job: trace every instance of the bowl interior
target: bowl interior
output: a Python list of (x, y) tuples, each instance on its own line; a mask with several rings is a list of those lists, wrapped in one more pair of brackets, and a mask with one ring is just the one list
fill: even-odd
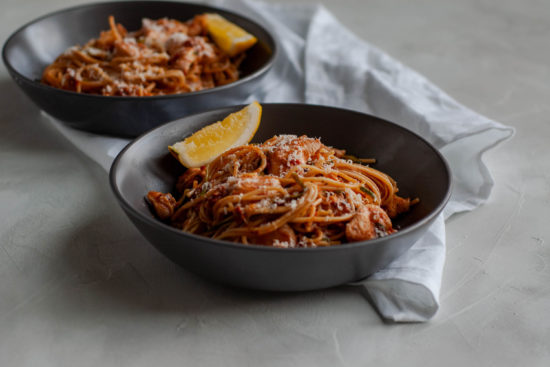
[[(344, 149), (350, 154), (360, 157), (373, 157), (378, 161), (372, 166), (386, 173), (396, 180), (402, 197), (420, 198), (420, 203), (414, 206), (411, 211), (400, 216), (393, 222), (401, 229), (416, 225), (442, 209), (450, 194), (450, 174), (446, 163), (440, 154), (427, 142), (412, 132), (392, 123), (367, 115), (346, 110), (328, 107), (294, 104), (264, 104), (261, 123), (253, 142), (262, 142), (277, 134), (307, 135), (311, 137), (320, 137), (323, 143), (337, 148)], [(173, 192), (177, 177), (185, 170), (168, 152), (167, 146), (185, 138), (203, 126), (219, 120), (241, 107), (230, 107), (207, 112), (187, 117), (161, 126), (137, 139), (120, 154), (112, 170), (112, 183), (124, 205), (144, 217), (152, 218), (151, 212), (144, 199), (145, 194), (150, 190)], [(166, 226), (159, 221), (159, 226)]]
[(42, 72), (47, 65), (54, 61), (57, 56), (73, 45), (82, 45), (92, 38), (98, 37), (100, 31), (109, 29), (108, 16), (114, 15), (116, 21), (122, 24), (130, 31), (136, 30), (141, 27), (141, 20), (145, 17), (155, 19), (167, 17), (185, 21), (197, 14), (208, 12), (217, 12), (256, 36), (259, 41), (254, 47), (249, 50), (247, 56), (241, 65), (241, 79), (253, 73), (268, 63), (272, 56), (274, 41), (267, 31), (259, 25), (243, 17), (231, 12), (198, 4), (170, 2), (136, 1), (116, 2), (99, 3), (72, 8), (47, 15), (24, 26), (13, 35), (6, 43), (4, 49), (4, 60), (7, 65), (22, 76), (30, 80), (37, 81), (41, 79)]

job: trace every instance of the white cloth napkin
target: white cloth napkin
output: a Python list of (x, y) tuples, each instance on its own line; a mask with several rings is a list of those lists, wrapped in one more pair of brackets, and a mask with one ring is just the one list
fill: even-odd
[[(368, 43), (358, 38), (335, 19), (324, 7), (317, 5), (288, 5), (263, 3), (246, 0), (217, 0), (210, 3), (248, 16), (269, 28), (277, 35), (280, 52), (274, 68), (266, 78), (263, 86), (242, 103), (256, 100), (263, 102), (301, 102), (337, 106), (369, 113), (390, 120), (418, 133), (435, 145), (449, 161), (453, 175), (453, 194), (445, 210), (428, 231), (409, 251), (382, 270), (362, 281), (354, 283), (365, 287), (378, 311), (384, 319), (396, 322), (419, 322), (429, 320), (439, 308), (439, 294), (445, 258), (445, 219), (456, 212), (470, 210), (482, 204), (489, 196), (493, 182), (488, 170), (480, 158), (483, 152), (514, 134), (513, 129), (479, 115), (458, 103), (423, 77)], [(97, 135), (71, 129), (47, 116), (49, 120), (68, 140), (108, 171), (114, 157), (127, 144), (127, 140)]]

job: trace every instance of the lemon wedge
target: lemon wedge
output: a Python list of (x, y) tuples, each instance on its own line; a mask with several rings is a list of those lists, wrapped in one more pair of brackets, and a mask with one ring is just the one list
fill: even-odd
[(257, 38), (252, 35), (240, 27), (224, 18), (218, 14), (212, 13), (205, 14), (205, 19), (207, 30), (218, 47), (219, 47), (231, 57), (232, 57), (246, 50), (251, 47), (257, 42)]
[(254, 102), (244, 108), (227, 116), (221, 121), (208, 125), (187, 138), (168, 147), (169, 151), (187, 168), (200, 167), (209, 163), (221, 154), (226, 151), (237, 146), (248, 144), (256, 132), (260, 124), (262, 108), (258, 102)]

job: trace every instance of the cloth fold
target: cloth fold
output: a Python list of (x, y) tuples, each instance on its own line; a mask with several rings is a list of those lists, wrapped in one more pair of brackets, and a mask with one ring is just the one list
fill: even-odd
[[(260, 87), (243, 104), (255, 100), (262, 102), (300, 102), (336, 106), (372, 114), (399, 124), (421, 135), (439, 149), (448, 161), (453, 175), (453, 192), (449, 204), (421, 239), (406, 253), (383, 269), (362, 281), (354, 283), (365, 288), (382, 317), (395, 322), (422, 322), (431, 319), (439, 308), (439, 295), (445, 258), (445, 219), (457, 212), (471, 210), (485, 202), (494, 183), (488, 170), (481, 158), (483, 152), (513, 135), (513, 129), (478, 114), (460, 104), (422, 76), (353, 34), (321, 5), (294, 5), (265, 3), (248, 0), (216, 0), (208, 3), (232, 10), (254, 19), (268, 28), (276, 35), (280, 52), (273, 68)], [(107, 170), (115, 156), (127, 144), (128, 140), (101, 136), (71, 129), (51, 117), (45, 116), (59, 131), (79, 149)]]

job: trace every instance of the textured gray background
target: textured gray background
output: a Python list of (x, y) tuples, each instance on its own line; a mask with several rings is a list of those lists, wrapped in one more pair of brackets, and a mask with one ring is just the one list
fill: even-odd
[[(426, 366), (546, 366), (550, 364), (550, 257), (549, 240), (550, 167), (548, 138), (550, 134), (550, 1), (449, 0), (435, 1), (361, 1), (323, 0), (324, 4), (352, 31), (428, 77), (462, 103), (491, 118), (517, 128), (517, 136), (484, 156), (497, 184), (488, 203), (474, 212), (453, 217), (447, 225), (448, 255), (442, 287), (442, 307), (434, 319), (428, 324), (385, 325), (358, 291), (347, 287), (297, 294), (266, 294), (226, 288), (207, 282), (174, 266), (146, 243), (120, 211), (112, 197), (105, 172), (83, 156), (42, 120), (38, 109), (15, 87), (2, 64), (0, 75), (0, 366), (107, 366), (120, 365), (291, 366), (421, 365)], [(0, 16), (0, 42), (22, 24), (48, 12), (82, 2), (77, 0), (3, 0)]]

